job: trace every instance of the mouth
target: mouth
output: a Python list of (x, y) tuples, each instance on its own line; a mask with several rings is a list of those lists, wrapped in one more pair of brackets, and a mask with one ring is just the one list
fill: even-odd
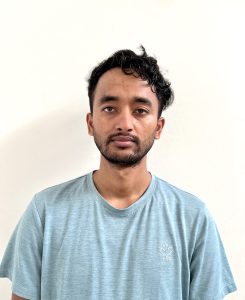
[(130, 136), (119, 135), (119, 136), (112, 137), (110, 141), (116, 146), (122, 148), (126, 148), (131, 147), (134, 143), (135, 145), (135, 141), (134, 137)]

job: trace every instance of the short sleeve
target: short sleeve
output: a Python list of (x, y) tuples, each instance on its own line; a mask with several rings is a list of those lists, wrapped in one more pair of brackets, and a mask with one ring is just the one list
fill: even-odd
[(236, 290), (236, 286), (230, 269), (223, 245), (218, 231), (216, 225), (206, 207), (205, 207), (200, 218), (198, 226), (198, 233), (196, 239), (195, 249), (192, 256), (190, 268), (190, 300), (219, 300), (224, 299), (225, 295)]
[(34, 197), (16, 227), (8, 244), (0, 266), (0, 277), (8, 277), (12, 282), (12, 292), (26, 299), (32, 299), (30, 300), (40, 299), (40, 291), (41, 265), (43, 234), (43, 227), (35, 203), (35, 197)]

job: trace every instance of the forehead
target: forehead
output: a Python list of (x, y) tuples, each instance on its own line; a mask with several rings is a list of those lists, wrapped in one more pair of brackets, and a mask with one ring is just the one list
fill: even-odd
[(140, 78), (133, 75), (129, 75), (125, 74), (120, 68), (113, 68), (102, 75), (99, 80), (96, 87), (94, 95), (94, 100), (98, 99), (102, 97), (107, 96), (126, 97), (130, 98), (137, 97), (144, 97), (149, 99), (155, 102), (156, 101), (158, 102), (156, 95), (152, 90), (152, 88), (147, 81), (143, 80)]

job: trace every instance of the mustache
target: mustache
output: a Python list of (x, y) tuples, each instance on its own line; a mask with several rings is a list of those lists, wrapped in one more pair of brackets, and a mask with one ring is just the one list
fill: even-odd
[(115, 137), (129, 137), (134, 143), (139, 144), (139, 140), (137, 136), (129, 134), (129, 133), (124, 132), (120, 132), (118, 133), (109, 135), (106, 142), (107, 146), (110, 142), (112, 142)]

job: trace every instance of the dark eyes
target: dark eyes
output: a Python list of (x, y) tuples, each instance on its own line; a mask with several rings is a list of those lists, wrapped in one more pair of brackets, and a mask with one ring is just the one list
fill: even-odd
[(135, 112), (139, 114), (146, 114), (149, 112), (145, 109), (140, 108), (135, 111)]
[[(139, 108), (135, 110), (134, 113), (141, 115), (149, 113), (149, 111), (147, 109)], [(110, 113), (115, 111), (115, 108), (108, 106), (110, 107), (104, 107), (102, 110), (105, 112)]]
[(103, 108), (103, 111), (108, 112), (113, 112), (114, 110), (114, 108), (112, 107), (107, 107)]

